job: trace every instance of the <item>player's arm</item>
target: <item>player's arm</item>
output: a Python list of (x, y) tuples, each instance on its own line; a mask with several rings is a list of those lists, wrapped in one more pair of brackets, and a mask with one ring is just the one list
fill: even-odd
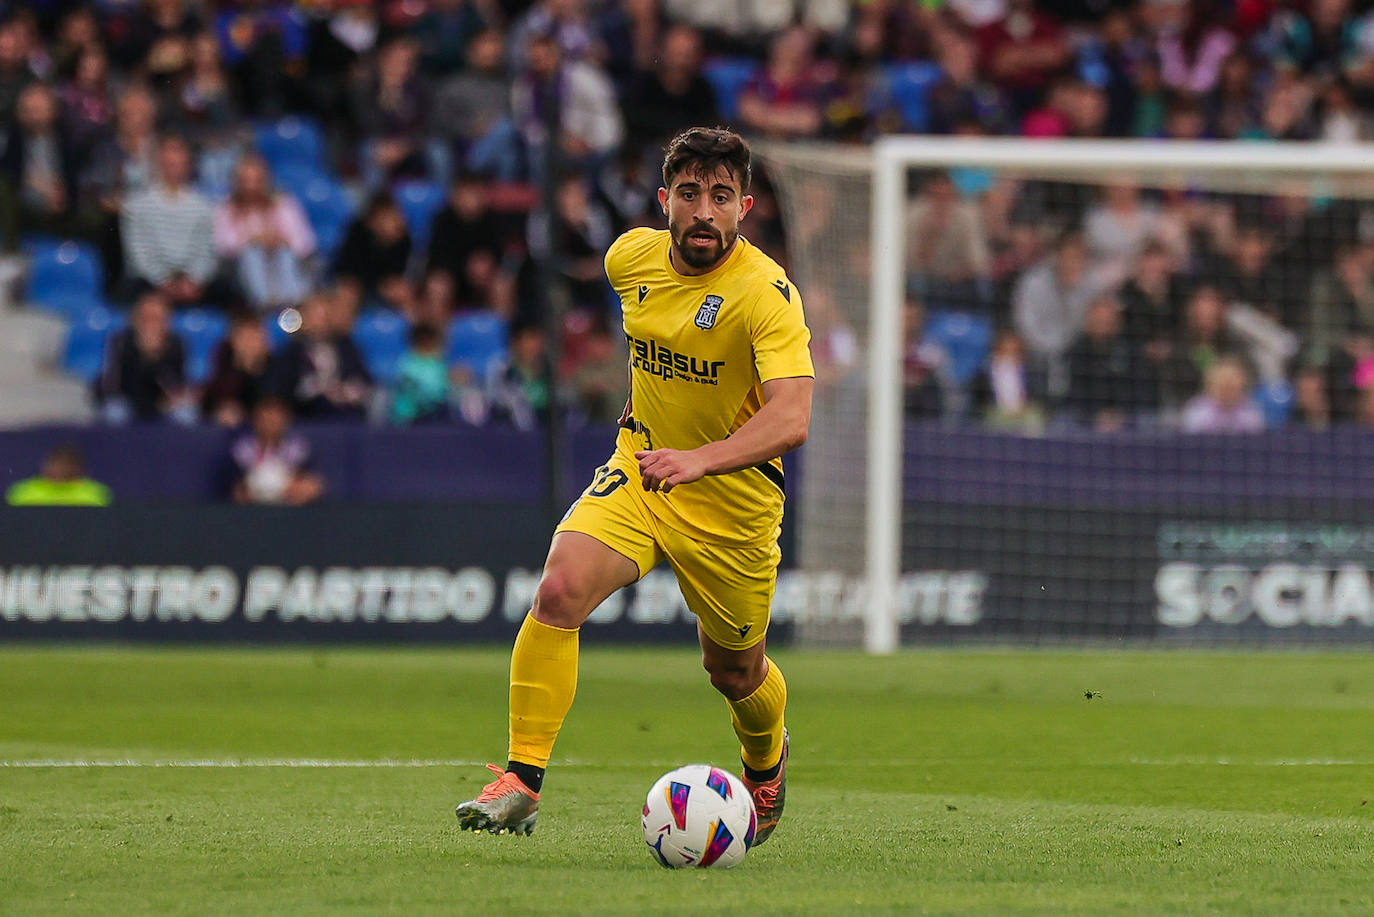
[(677, 485), (690, 483), (708, 475), (731, 473), (766, 462), (802, 445), (807, 439), (810, 421), (814, 380), (810, 377), (787, 377), (767, 381), (762, 384), (764, 405), (730, 437), (690, 450), (663, 449), (637, 452), (644, 490), (667, 492)]

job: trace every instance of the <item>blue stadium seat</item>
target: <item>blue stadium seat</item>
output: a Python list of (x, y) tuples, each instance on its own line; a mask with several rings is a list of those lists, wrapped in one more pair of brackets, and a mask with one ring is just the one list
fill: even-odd
[(928, 318), (926, 328), (927, 334), (946, 349), (950, 356), (952, 374), (958, 384), (965, 385), (985, 366), (990, 351), (993, 333), (992, 321), (982, 316), (963, 312), (932, 312)]
[(719, 113), (727, 121), (734, 121), (739, 115), (739, 97), (744, 87), (761, 69), (759, 62), (751, 58), (720, 57), (709, 61), (703, 66), (702, 73), (712, 88)]
[(181, 336), (186, 347), (187, 361), (186, 367), (187, 377), (192, 383), (199, 384), (207, 380), (213, 367), (212, 362), (215, 349), (228, 333), (229, 323), (223, 314), (212, 309), (192, 308), (176, 312), (172, 322), (173, 330)]
[(99, 254), (89, 243), (67, 240), (34, 239), (26, 241), (25, 248), (31, 259), (26, 298), (30, 302), (46, 310), (68, 315), (83, 311), (90, 305), (100, 301), (100, 293), (103, 283), (103, 268)]
[(386, 309), (369, 309), (360, 315), (354, 325), (353, 338), (360, 349), (369, 372), (376, 382), (387, 384), (396, 377), (399, 361), (408, 348), (410, 329), (405, 319), (396, 313)]
[(460, 314), (451, 321), (448, 331), (446, 358), (450, 365), (458, 365), (467, 369), (477, 382), (483, 382), (493, 370), (499, 366), (506, 353), (508, 341), (508, 329), (505, 320), (489, 312), (473, 311)]
[(443, 187), (437, 183), (425, 181), (407, 181), (397, 185), (394, 192), (396, 200), (403, 214), (413, 242), (413, 250), (422, 251), (427, 247), (432, 222), (435, 215), (444, 204), (445, 194)]
[(325, 161), (325, 146), (321, 129), (313, 120), (296, 116), (289, 116), (259, 126), (256, 131), (256, 147), (273, 168), (274, 174), (289, 164), (298, 164), (322, 169)]
[(928, 129), (929, 114), (928, 99), (930, 88), (940, 79), (941, 71), (938, 65), (930, 62), (911, 62), (891, 65), (884, 68), (884, 79), (889, 95), (895, 102), (901, 117), (903, 131), (922, 132)]
[(1286, 379), (1273, 382), (1260, 383), (1256, 388), (1254, 395), (1255, 402), (1264, 416), (1266, 427), (1270, 429), (1283, 428), (1287, 423), (1294, 403), (1294, 391), (1292, 386)]
[(286, 162), (279, 168), (273, 169), (272, 178), (275, 188), (293, 195), (299, 199), (312, 184), (323, 179), (323, 170), (317, 166), (309, 164), (296, 162)]
[(91, 383), (99, 376), (103, 365), (106, 342), (109, 335), (123, 328), (127, 322), (123, 315), (110, 309), (100, 307), (74, 319), (70, 324), (61, 366), (67, 373)]
[(347, 191), (338, 183), (327, 177), (317, 176), (296, 193), (316, 236), (318, 250), (331, 258), (342, 243), (348, 227), (354, 215), (354, 203)]
[(63, 298), (56, 308), (51, 310), (56, 315), (64, 319), (70, 323), (78, 320), (91, 313), (111, 308), (109, 303), (99, 294), (80, 294)]

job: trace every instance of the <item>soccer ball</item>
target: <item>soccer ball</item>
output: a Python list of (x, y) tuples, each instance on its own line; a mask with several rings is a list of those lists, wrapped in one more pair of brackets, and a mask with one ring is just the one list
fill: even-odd
[(645, 841), (656, 860), (666, 868), (701, 867), (732, 867), (741, 862), (753, 841), (756, 828), (756, 812), (751, 796), (739, 777), (711, 765), (694, 764), (680, 767), (662, 776), (650, 790), (643, 808), (642, 824)]

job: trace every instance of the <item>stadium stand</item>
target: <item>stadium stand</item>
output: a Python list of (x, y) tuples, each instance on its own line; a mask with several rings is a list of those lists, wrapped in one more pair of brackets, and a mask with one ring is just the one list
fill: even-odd
[[(1020, 6), (895, 2), (833, 6), (832, 17), (799, 3), (790, 18), (744, 6), (714, 30), (691, 4), (588, 3), (498, 2), (471, 5), (469, 24), (506, 43), (506, 67), (486, 53), (467, 60), (460, 42), (437, 35), (428, 3), (386, 4), (375, 31), (349, 46), (336, 37), (348, 13), (325, 4), (243, 14), (188, 2), (182, 29), (170, 38), (188, 50), (181, 68), (153, 59), (130, 4), (98, 4), (88, 47), (65, 44), (86, 12), (52, 4), (7, 6), (0, 26), (17, 62), (0, 115), (17, 117), (20, 86), (45, 84), (59, 104), (58, 128), (31, 112), (16, 122), (0, 171), (0, 241), (10, 252), (0, 276), (20, 265), (23, 301), (71, 324), (70, 345), (56, 362), (79, 379), (92, 375), (90, 342), (139, 292), (128, 271), (118, 205), (158, 182), (153, 127), (188, 138), (195, 146), (197, 186), (211, 201), (225, 201), (241, 153), (257, 149), (271, 166), (274, 185), (299, 199), (319, 245), (307, 264), (316, 289), (332, 289), (336, 257), (361, 201), (380, 189), (393, 193), (412, 241), (404, 283), (365, 289), (355, 336), (385, 378), (407, 327), (421, 321), (446, 329), (448, 360), (479, 375), (502, 354), (509, 322), (543, 322), (525, 226), (538, 197), (537, 126), (510, 117), (511, 87), (534, 85), (526, 47), (534, 35), (554, 34), (563, 68), (612, 87), (627, 127), (615, 150), (584, 153), (575, 141), (593, 126), (567, 127), (561, 171), (579, 171), (619, 231), (653, 214), (628, 194), (639, 180), (624, 164), (653, 161), (682, 102), (678, 80), (709, 84), (714, 121), (741, 125), (740, 98), (748, 95), (758, 137), (865, 142), (890, 131), (978, 135), (1243, 139), (1358, 140), (1374, 136), (1374, 16), (1347, 9), (1341, 35), (1317, 42), (1323, 13), (1296, 8), (1145, 4), (1125, 10), (1040, 4), (1033, 11), (1035, 66), (1000, 63)], [(1320, 368), (1338, 422), (1364, 422), (1355, 407), (1368, 380), (1342, 354), (1340, 322), (1363, 314), (1374, 249), (1367, 215), (1337, 213), (1314, 196), (1301, 213), (1275, 198), (1217, 198), (1213, 216), (1241, 228), (1268, 223), (1264, 234), (1195, 231), (1187, 252), (1164, 269), (1171, 293), (1153, 346), (1189, 336), (1183, 304), (1200, 277), (1219, 278), (1224, 315), (1231, 316), (1262, 290), (1280, 290), (1258, 307), (1297, 341), (1295, 353), (1265, 367), (1253, 391), (1270, 427), (1296, 422), (1295, 375)], [(954, 171), (955, 210), (926, 209), (927, 218), (945, 220), (944, 251), (974, 276), (920, 277), (930, 341), (949, 355), (953, 384), (967, 391), (985, 372), (994, 333), (1015, 326), (1011, 301), (1050, 244), (1049, 233), (1074, 224), (1086, 231), (1087, 273), (1114, 271), (1130, 349), (1147, 347), (1128, 224), (1160, 214), (1157, 194), (1122, 200), (1068, 195), (1027, 181), (1009, 189), (985, 171)], [(449, 202), (448, 175), (471, 173), (484, 182), (498, 238), (468, 239), (442, 257), (456, 294), (448, 305), (421, 304), (432, 224)], [(202, 288), (167, 290), (175, 301), (196, 308), (177, 320), (191, 345), (192, 379), (199, 379), (226, 317), (245, 301), (227, 268)], [(785, 261), (788, 241), (766, 169), (759, 169), (748, 238)], [(27, 184), (32, 149), (58, 151), (57, 198)], [(267, 66), (255, 24), (280, 30), (287, 67)], [(81, 55), (108, 54), (112, 69), (104, 83), (77, 77)], [(654, 68), (656, 42), (675, 28), (681, 54), (666, 71)], [(1333, 228), (1323, 246), (1301, 232), (1321, 217)], [(574, 373), (577, 354), (562, 353), (550, 362)], [(777, 118), (798, 101), (814, 118)], [(268, 318), (275, 347), (285, 332)], [(962, 411), (969, 397), (945, 402)]]

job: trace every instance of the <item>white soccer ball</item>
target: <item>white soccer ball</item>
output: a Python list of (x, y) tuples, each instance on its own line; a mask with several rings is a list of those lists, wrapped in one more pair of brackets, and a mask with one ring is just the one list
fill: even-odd
[(642, 824), (645, 841), (656, 860), (666, 868), (701, 867), (733, 867), (742, 861), (753, 841), (757, 824), (755, 808), (749, 792), (738, 777), (719, 768), (702, 763), (680, 767), (662, 776), (650, 790), (643, 808)]

